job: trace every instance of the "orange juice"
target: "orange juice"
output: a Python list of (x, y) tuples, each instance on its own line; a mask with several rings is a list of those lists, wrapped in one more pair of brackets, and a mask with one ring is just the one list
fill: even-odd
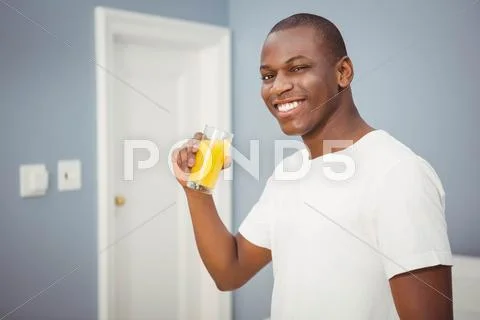
[(226, 155), (226, 150), (228, 150), (229, 142), (226, 140), (210, 140), (206, 139), (201, 141), (200, 140), (198, 151), (196, 154), (196, 162), (193, 168), (192, 168), (189, 180), (205, 188), (210, 192), (212, 191), (218, 179), (220, 173), (224, 164), (224, 160)]

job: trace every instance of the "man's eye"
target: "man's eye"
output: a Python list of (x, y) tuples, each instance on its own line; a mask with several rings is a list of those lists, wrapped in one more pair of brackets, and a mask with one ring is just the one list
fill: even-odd
[(296, 66), (291, 69), (292, 72), (296, 72), (301, 70), (307, 68), (307, 66), (302, 65), (300, 66)]
[(265, 75), (263, 75), (261, 76), (261, 80), (265, 81), (267, 80), (271, 80), (269, 79), (273, 78), (273, 75), (269, 74)]

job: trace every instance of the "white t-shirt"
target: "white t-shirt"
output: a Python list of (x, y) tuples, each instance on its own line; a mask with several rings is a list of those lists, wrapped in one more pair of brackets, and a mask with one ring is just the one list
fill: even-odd
[(342, 319), (375, 320), (398, 319), (388, 280), (395, 275), (423, 267), (438, 265), (453, 265), (444, 213), (445, 207), (445, 194), (440, 180), (431, 166), (424, 160), (384, 130), (376, 130), (367, 134), (348, 148), (308, 161), (308, 152), (304, 149), (285, 159), (277, 169), (282, 166), (286, 176), (302, 167), (302, 157), (306, 155), (309, 170), (303, 178), (287, 181), (278, 174), (273, 174), (269, 179), (262, 195), (241, 225), (239, 231), (247, 240), (256, 245), (270, 249), (272, 253), (274, 280), (271, 311), (271, 319)]

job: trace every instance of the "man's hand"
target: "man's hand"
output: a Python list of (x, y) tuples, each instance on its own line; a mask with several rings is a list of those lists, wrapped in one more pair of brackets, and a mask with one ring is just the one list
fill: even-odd
[[(182, 187), (186, 187), (186, 183), (191, 172), (191, 169), (195, 166), (196, 162), (196, 155), (199, 150), (200, 141), (204, 138), (204, 134), (200, 132), (194, 134), (193, 139), (191, 139), (181, 147), (175, 150), (172, 154), (172, 165), (175, 176)], [(227, 156), (224, 160), (223, 169), (228, 168), (231, 164), (231, 157)]]
[(172, 154), (172, 165), (175, 176), (182, 187), (186, 187), (186, 183), (192, 168), (195, 164), (196, 153), (198, 152), (199, 143), (203, 136), (202, 132), (198, 132), (194, 134), (193, 139), (191, 139), (181, 147), (175, 150)]

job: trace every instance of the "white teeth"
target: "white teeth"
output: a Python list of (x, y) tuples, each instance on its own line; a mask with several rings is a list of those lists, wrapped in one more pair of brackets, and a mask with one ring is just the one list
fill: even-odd
[(278, 105), (278, 110), (281, 112), (287, 112), (298, 107), (299, 103), (298, 101), (294, 101), (294, 102), (283, 104)]

